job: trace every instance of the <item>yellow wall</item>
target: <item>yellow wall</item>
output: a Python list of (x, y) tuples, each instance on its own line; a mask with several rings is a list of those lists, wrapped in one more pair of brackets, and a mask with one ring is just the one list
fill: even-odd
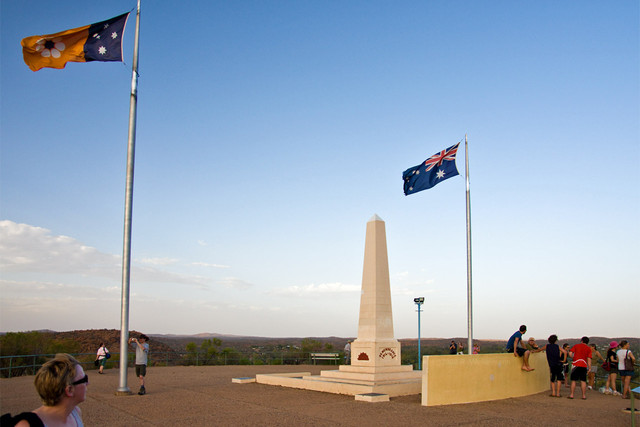
[(536, 369), (532, 372), (521, 371), (522, 358), (516, 357), (511, 353), (497, 354), (423, 356), (422, 406), (432, 406), (476, 402), (502, 399), (538, 393), (550, 389), (550, 375), (545, 353), (539, 353), (531, 354), (529, 361), (531, 367)]

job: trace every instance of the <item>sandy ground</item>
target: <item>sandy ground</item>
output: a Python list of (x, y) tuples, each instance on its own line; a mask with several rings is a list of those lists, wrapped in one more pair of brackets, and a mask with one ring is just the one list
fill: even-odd
[[(98, 375), (96, 371), (89, 371), (90, 383), (87, 400), (81, 404), (85, 426), (208, 426), (223, 425), (246, 426), (393, 426), (433, 425), (438, 426), (472, 425), (485, 426), (511, 426), (515, 424), (531, 426), (564, 426), (571, 425), (600, 426), (627, 426), (631, 424), (631, 415), (622, 410), (630, 406), (630, 401), (589, 390), (587, 400), (548, 397), (548, 393), (490, 402), (436, 407), (422, 407), (420, 395), (392, 398), (390, 402), (372, 403), (356, 401), (353, 396), (339, 395), (257, 384), (232, 384), (233, 377), (253, 377), (258, 373), (271, 373), (309, 371), (315, 374), (328, 366), (213, 366), (208, 367), (154, 367), (147, 370), (147, 395), (115, 396), (120, 376), (117, 370), (107, 370), (104, 375)], [(22, 411), (35, 409), (40, 403), (33, 385), (33, 376), (0, 380), (0, 413), (10, 412), (14, 415)], [(138, 381), (130, 368), (128, 378), (130, 390), (138, 392)], [(568, 389), (562, 389), (563, 395), (568, 396)], [(636, 416), (636, 424), (640, 425), (640, 416)]]

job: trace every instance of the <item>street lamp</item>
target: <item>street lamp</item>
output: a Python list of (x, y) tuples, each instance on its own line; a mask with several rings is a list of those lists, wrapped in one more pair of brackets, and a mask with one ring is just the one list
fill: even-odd
[(420, 329), (421, 325), (420, 316), (421, 311), (421, 306), (424, 302), (425, 297), (416, 297), (415, 299), (414, 297), (414, 302), (418, 307), (417, 311), (418, 313), (418, 370), (421, 370), (421, 333)]

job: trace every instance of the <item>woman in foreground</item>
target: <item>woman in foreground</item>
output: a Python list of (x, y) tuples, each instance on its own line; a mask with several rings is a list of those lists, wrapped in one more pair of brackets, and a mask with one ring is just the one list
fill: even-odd
[(68, 354), (57, 354), (53, 359), (46, 362), (37, 372), (34, 382), (36, 389), (42, 400), (43, 405), (32, 412), (24, 412), (13, 419), (21, 419), (16, 425), (20, 427), (37, 426), (58, 426), (83, 427), (80, 408), (76, 406), (85, 400), (88, 386), (88, 377), (77, 360)]

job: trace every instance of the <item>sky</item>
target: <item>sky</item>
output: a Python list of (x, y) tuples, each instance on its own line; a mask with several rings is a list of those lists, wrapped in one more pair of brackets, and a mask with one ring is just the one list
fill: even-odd
[[(472, 244), (473, 338), (506, 339), (524, 322), (532, 335), (639, 337), (640, 243), (640, 10), (638, 1), (439, 1), (197, 1), (142, 1), (133, 207), (129, 328), (151, 334), (215, 333), (271, 337), (357, 337), (366, 223), (375, 213), (385, 221), (396, 339), (418, 337), (418, 318), (413, 298), (425, 296), (420, 328), (422, 337), (467, 337), (467, 262), (464, 149), (458, 150), (459, 175), (421, 192), (405, 197), (401, 172), (468, 137)], [(0, 331), (121, 328), (122, 259), (127, 142), (135, 18), (129, 18), (124, 37), (124, 63), (69, 63), (64, 70), (44, 69), (34, 73), (24, 64), (19, 40), (99, 22), (134, 9), (134, 0), (104, 2), (26, 0), (1, 2), (0, 241)]]

